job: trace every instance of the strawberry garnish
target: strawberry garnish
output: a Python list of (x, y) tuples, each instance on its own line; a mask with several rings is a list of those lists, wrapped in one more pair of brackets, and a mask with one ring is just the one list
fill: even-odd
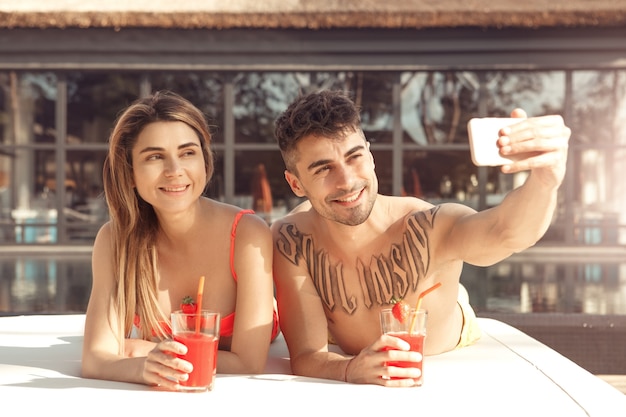
[(411, 308), (406, 302), (401, 299), (392, 298), (391, 302), (393, 305), (392, 309), (392, 313), (395, 318), (402, 323), (409, 317)]
[(196, 312), (197, 307), (195, 303), (193, 298), (190, 296), (185, 296), (182, 301), (181, 306), (180, 306), (183, 313), (188, 314), (192, 314)]

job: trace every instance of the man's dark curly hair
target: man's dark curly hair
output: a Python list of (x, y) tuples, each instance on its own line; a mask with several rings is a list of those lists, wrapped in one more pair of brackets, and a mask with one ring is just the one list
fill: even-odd
[(349, 96), (347, 92), (339, 90), (335, 91), (323, 90), (300, 97), (290, 104), (287, 109), (275, 120), (275, 136), (278, 142), (285, 165), (288, 170), (295, 173), (295, 164), (297, 160), (296, 147), (299, 140), (304, 137), (312, 135), (333, 138), (342, 138), (347, 132), (360, 132), (360, 115), (359, 110)]

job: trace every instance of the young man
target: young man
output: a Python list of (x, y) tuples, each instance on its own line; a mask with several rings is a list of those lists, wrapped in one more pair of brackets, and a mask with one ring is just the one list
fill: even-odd
[[(559, 115), (526, 119), (523, 111), (515, 110), (511, 116), (521, 118), (519, 123), (501, 130), (498, 142), (502, 156), (516, 156), (517, 161), (501, 168), (504, 173), (531, 171), (525, 183), (508, 194), (499, 206), (480, 212), (463, 205), (449, 203), (436, 206), (417, 198), (380, 195), (370, 146), (361, 129), (358, 109), (344, 92), (322, 91), (299, 98), (277, 119), (275, 132), (286, 167), (285, 177), (295, 195), (309, 200), (272, 226), (274, 241), (274, 274), (282, 328), (290, 353), (292, 370), (297, 375), (390, 386), (412, 386), (420, 369), (389, 367), (383, 364), (390, 360), (420, 362), (420, 353), (410, 352), (407, 342), (380, 333), (379, 311), (390, 307), (393, 299), (403, 299), (413, 307), (420, 293), (440, 281), (443, 285), (423, 299), (422, 307), (429, 310), (425, 354), (436, 354), (472, 343), (481, 335), (468, 302), (459, 297), (459, 281), (463, 263), (485, 266), (493, 264), (536, 243), (548, 228), (557, 202), (557, 190), (564, 177), (570, 131)], [(346, 355), (328, 351), (329, 336)]]

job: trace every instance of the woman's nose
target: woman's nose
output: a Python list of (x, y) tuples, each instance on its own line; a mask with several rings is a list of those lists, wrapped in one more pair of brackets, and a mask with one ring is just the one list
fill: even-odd
[(165, 167), (165, 175), (170, 176), (175, 176), (179, 175), (182, 171), (182, 165), (178, 159), (174, 158), (170, 158), (166, 160)]

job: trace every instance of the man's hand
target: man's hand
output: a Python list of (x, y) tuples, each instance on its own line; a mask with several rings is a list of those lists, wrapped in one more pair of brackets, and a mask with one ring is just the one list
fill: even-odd
[[(502, 166), (502, 173), (512, 173), (530, 170), (543, 183), (549, 187), (557, 187), (563, 180), (565, 173), (569, 138), (572, 131), (564, 124), (563, 117), (556, 115), (549, 115), (540, 117), (528, 118), (522, 122), (502, 129), (498, 142), (502, 156), (516, 156), (516, 160), (511, 164)], [(516, 109), (511, 113), (511, 117), (526, 118), (526, 113), (520, 109)]]
[(368, 384), (376, 384), (391, 387), (410, 387), (416, 385), (416, 379), (420, 377), (421, 373), (420, 369), (414, 367), (404, 368), (385, 365), (390, 361), (417, 362), (422, 362), (422, 354), (410, 351), (410, 345), (401, 339), (383, 334), (378, 340), (368, 347), (362, 350), (358, 355), (353, 358), (346, 369), (346, 378), (347, 382)]

